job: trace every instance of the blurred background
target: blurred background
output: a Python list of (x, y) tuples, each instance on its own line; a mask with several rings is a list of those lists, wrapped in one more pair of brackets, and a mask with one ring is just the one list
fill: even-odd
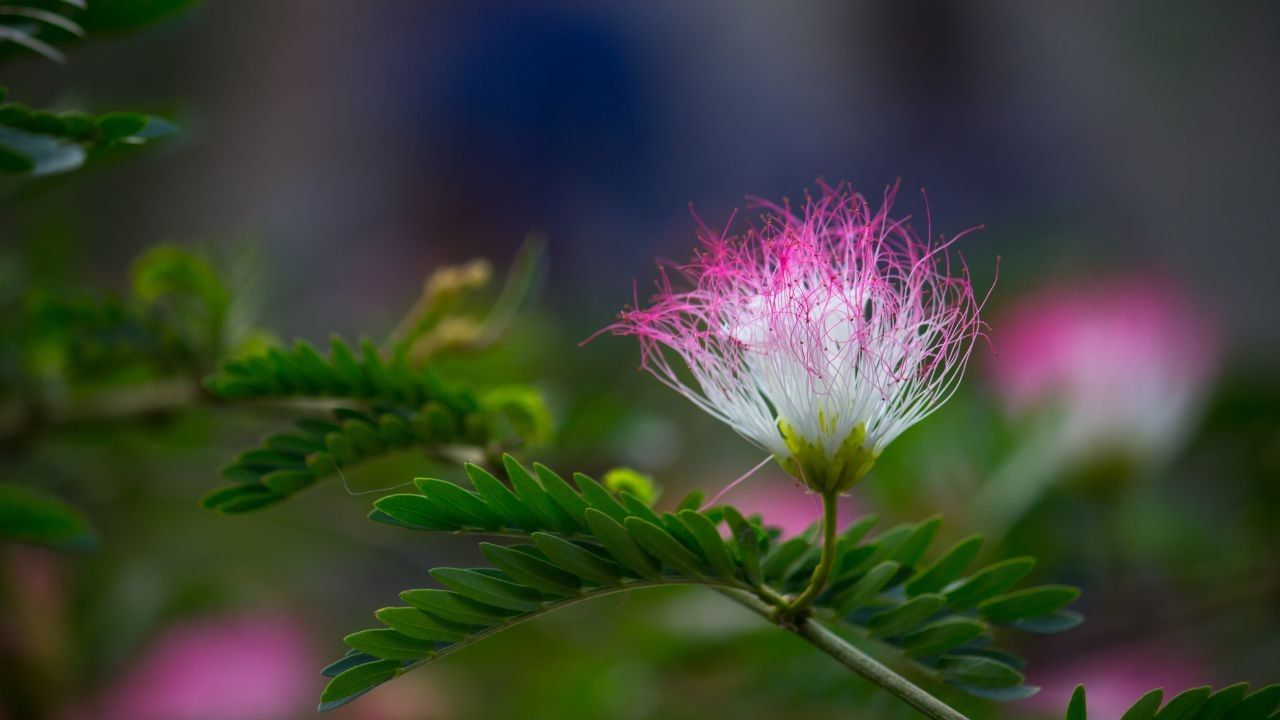
[[(159, 241), (195, 247), (233, 269), (243, 315), (283, 339), (390, 334), (434, 268), (482, 256), (502, 269), (532, 231), (546, 238), (548, 264), (541, 294), (491, 349), (445, 363), (456, 376), (480, 384), (531, 383), (547, 396), (557, 433), (537, 458), (565, 471), (631, 466), (655, 476), (671, 502), (694, 486), (715, 492), (760, 461), (760, 453), (640, 372), (634, 342), (607, 337), (578, 346), (651, 284), (655, 257), (687, 259), (696, 242), (690, 208), (718, 227), (751, 196), (800, 199), (816, 180), (850, 181), (875, 202), (900, 179), (896, 212), (937, 236), (982, 227), (957, 246), (989, 300), (990, 342), (977, 347), (964, 388), (947, 407), (897, 441), (850, 499), (851, 512), (877, 512), (885, 526), (942, 512), (950, 539), (985, 531), (988, 556), (1038, 555), (1038, 576), (1084, 586), (1082, 628), (1021, 647), (1041, 696), (1006, 707), (947, 696), (976, 717), (1060, 717), (1071, 686), (1088, 681), (1093, 702), (1125, 707), (1150, 688), (1280, 679), (1280, 375), (1280, 322), (1270, 295), (1277, 258), (1275, 198), (1280, 196), (1280, 10), (1275, 3), (712, 2), (365, 2), (356, 6), (283, 1), (203, 3), (142, 31), (73, 45), (66, 66), (18, 55), (0, 65), (0, 83), (28, 104), (106, 110), (136, 106), (177, 120), (180, 136), (144, 153), (8, 188), (0, 200), (0, 279), (7, 299), (25, 292), (124, 293), (132, 259)], [(221, 408), (21, 437), (0, 446), (6, 478), (53, 490), (82, 507), (102, 539), (93, 552), (74, 554), (3, 544), (1, 644), (0, 717), (17, 718), (308, 718), (323, 683), (316, 670), (344, 651), (339, 639), (406, 587), (427, 584), (426, 567), (479, 561), (471, 541), (409, 533), (366, 521), (370, 500), (327, 481), (283, 506), (227, 518), (196, 506), (225, 461), (282, 420)], [(826, 659), (714, 597), (664, 591), (590, 604), (513, 630), (381, 688), (333, 716), (356, 718), (886, 718), (911, 716)], [(817, 505), (770, 465), (725, 498), (766, 514), (796, 513), (798, 529), (818, 518)], [(370, 490), (456, 470), (411, 457), (360, 481)]]

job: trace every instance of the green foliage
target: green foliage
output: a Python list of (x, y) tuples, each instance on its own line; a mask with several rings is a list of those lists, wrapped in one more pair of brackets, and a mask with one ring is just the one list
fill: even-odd
[(25, 487), (0, 482), (0, 541), (14, 541), (31, 543), (61, 550), (86, 550), (97, 545), (97, 536), (82, 513), (56, 497)]
[[(614, 491), (579, 473), (572, 484), (542, 464), (529, 469), (505, 455), (506, 482), (474, 465), (466, 466), (471, 488), (425, 477), (415, 481), (419, 492), (389, 495), (376, 501), (370, 519), (409, 529), (525, 538), (513, 545), (480, 544), (491, 566), (474, 569), (436, 568), (429, 573), (445, 588), (408, 590), (400, 595), (404, 606), (381, 609), (375, 614), (385, 627), (348, 636), (349, 654), (324, 671), (333, 679), (321, 699), (321, 710), (340, 706), (390, 678), (516, 624), (592, 597), (663, 585), (704, 585), (739, 600), (749, 595), (776, 607), (781, 596), (801, 590), (819, 559), (817, 551), (805, 536), (779, 542), (778, 532), (745, 519), (732, 507), (660, 513), (625, 490)], [(1076, 595), (1055, 585), (1009, 592), (1029, 567), (1015, 578), (1008, 570), (986, 568), (965, 576), (981, 540), (969, 537), (930, 562), (923, 560), (939, 523), (937, 519), (891, 528), (872, 540), (863, 539), (876, 520), (866, 517), (840, 535), (833, 581), (817, 600), (813, 616), (897, 650), (902, 658), (933, 677), (978, 696), (1005, 700), (1026, 697), (1036, 689), (1023, 685), (1022, 660), (990, 646), (996, 627), (1021, 628), (1026, 621), (1059, 616)]]
[(14, 295), (0, 305), (0, 397), (23, 396), (37, 414), (52, 421), (76, 412), (75, 406), (59, 407), (56, 398), (75, 398), (85, 390), (98, 389), (119, 382), (143, 382), (161, 378), (198, 376), (211, 369), (228, 339), (226, 321), (231, 292), (206, 256), (177, 246), (158, 246), (141, 255), (133, 265), (133, 293), (124, 296), (56, 293), (35, 289)]
[(90, 0), (79, 18), (81, 24), (88, 33), (131, 31), (171, 19), (199, 5), (201, 0)]
[(0, 7), (0, 46), (11, 45), (36, 53), (55, 62), (65, 62), (65, 56), (55, 45), (72, 38), (80, 38), (86, 34), (81, 24), (72, 18), (78, 16), (86, 7), (86, 0), (62, 0), (58, 2), (34, 2), (30, 0), (13, 0)]
[[(8, 102), (0, 105), (0, 172), (18, 175), (41, 176), (64, 173), (80, 168), (91, 157), (119, 147), (145, 145), (154, 141), (174, 136), (179, 130), (170, 120), (134, 112), (112, 112), (96, 116), (76, 111), (58, 112), (31, 108), (21, 103)], [(5, 28), (0, 25), (0, 39)]]
[(61, 64), (67, 60), (60, 46), (92, 34), (135, 30), (169, 19), (198, 4), (198, 0), (11, 0), (0, 6), (0, 51), (16, 48), (25, 53), (34, 53)]
[[(1214, 691), (1208, 686), (1189, 689), (1177, 695), (1161, 706), (1164, 691), (1157, 689), (1145, 694), (1122, 716), (1121, 720), (1266, 720), (1280, 715), (1280, 683), (1267, 686), (1250, 693), (1248, 683), (1241, 683)], [(1082, 684), (1075, 689), (1065, 716), (1065, 720), (1088, 720), (1086, 690)]]
[[(272, 348), (265, 353), (229, 362), (205, 384), (214, 396), (229, 400), (323, 398), (342, 404), (332, 409), (328, 417), (307, 417), (297, 421), (297, 430), (269, 435), (258, 448), (244, 452), (222, 469), (222, 475), (236, 483), (215, 490), (203, 499), (204, 506), (226, 513), (237, 513), (267, 507), (351, 465), (395, 451), (416, 448), (442, 456), (460, 445), (485, 450), (494, 442), (514, 439), (512, 434), (503, 432), (500, 420), (509, 418), (510, 403), (505, 399), (495, 408), (465, 392), (449, 388), (428, 370), (411, 367), (402, 354), (385, 361), (378, 346), (366, 339), (356, 349), (340, 338), (333, 337), (327, 358), (305, 341), (297, 341), (291, 349)], [(541, 438), (542, 427), (528, 430)]]

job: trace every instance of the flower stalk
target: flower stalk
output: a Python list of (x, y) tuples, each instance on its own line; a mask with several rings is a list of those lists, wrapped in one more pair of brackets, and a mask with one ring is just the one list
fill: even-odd
[(783, 608), (782, 616), (788, 619), (802, 618), (824, 589), (830, 577), (836, 559), (836, 534), (838, 522), (838, 492), (829, 491), (822, 494), (823, 515), (821, 530), (822, 534), (819, 563), (815, 568), (806, 588)]

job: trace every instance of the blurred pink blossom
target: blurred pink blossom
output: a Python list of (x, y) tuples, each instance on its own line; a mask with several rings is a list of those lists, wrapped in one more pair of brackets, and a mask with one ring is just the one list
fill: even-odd
[(139, 660), (86, 716), (104, 720), (277, 720), (310, 715), (321, 687), (304, 629), (289, 617), (261, 614), (189, 621), (169, 628), (149, 646)]
[(1074, 688), (1079, 684), (1085, 684), (1089, 717), (1104, 719), (1119, 718), (1143, 695), (1152, 689), (1163, 688), (1165, 701), (1184, 690), (1208, 684), (1210, 674), (1203, 665), (1180, 649), (1149, 645), (1132, 645), (1089, 653), (1039, 675), (1032, 674), (1028, 683), (1041, 686), (1041, 691), (1026, 702), (1026, 706), (1054, 717), (1061, 717), (1067, 706)]
[(1144, 460), (1158, 460), (1179, 445), (1195, 418), (1220, 356), (1220, 339), (1206, 312), (1168, 280), (1141, 276), (1050, 289), (1028, 298), (993, 326), (992, 336), (998, 353), (991, 367), (996, 388), (1010, 411), (1020, 413), (1054, 404), (1062, 415), (1056, 441), (1073, 451), (1122, 450)]

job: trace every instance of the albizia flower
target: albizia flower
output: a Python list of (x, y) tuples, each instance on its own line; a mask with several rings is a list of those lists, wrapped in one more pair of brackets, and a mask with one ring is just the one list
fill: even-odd
[[(944, 403), (958, 384), (976, 337), (981, 333), (980, 308), (964, 267), (953, 277), (947, 249), (951, 241), (934, 245), (917, 237), (903, 220), (891, 219), (892, 189), (878, 212), (847, 186), (823, 186), (820, 197), (808, 199), (800, 216), (784, 205), (752, 201), (764, 211), (760, 225), (736, 236), (701, 228), (702, 246), (690, 263), (673, 267), (688, 287), (677, 288), (664, 268), (650, 307), (625, 310), (610, 331), (639, 338), (645, 369), (776, 458), (782, 467), (821, 494), (846, 491), (868, 470), (888, 443)], [(678, 370), (672, 355), (689, 371)]]

